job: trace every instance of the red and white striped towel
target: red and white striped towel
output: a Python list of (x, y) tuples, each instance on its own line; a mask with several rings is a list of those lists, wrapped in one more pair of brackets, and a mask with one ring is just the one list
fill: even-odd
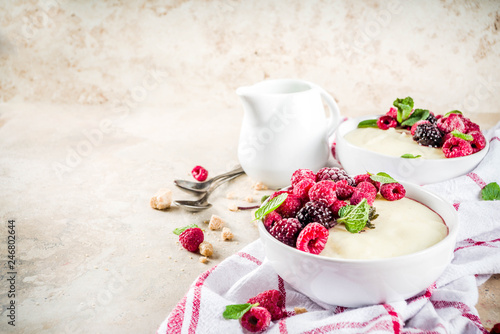
[[(257, 240), (223, 262), (200, 275), (192, 285), (184, 297), (161, 325), (156, 333), (245, 333), (237, 320), (225, 320), (222, 315), (226, 305), (244, 303), (251, 297), (265, 290), (276, 289), (283, 293), (288, 316), (276, 322), (272, 322), (266, 333), (458, 333), (488, 333), (481, 324), (475, 305), (478, 299), (477, 286), (485, 282), (491, 274), (500, 273), (500, 201), (482, 201), (479, 194), (482, 187), (491, 182), (500, 183), (500, 123), (486, 134), (490, 144), (490, 150), (479, 166), (469, 174), (441, 183), (424, 187), (452, 201), (459, 214), (460, 230), (453, 260), (439, 279), (424, 292), (405, 301), (359, 308), (323, 307), (295, 290), (280, 278), (265, 259), (261, 242)], [(309, 312), (295, 315), (293, 307), (305, 307)]]

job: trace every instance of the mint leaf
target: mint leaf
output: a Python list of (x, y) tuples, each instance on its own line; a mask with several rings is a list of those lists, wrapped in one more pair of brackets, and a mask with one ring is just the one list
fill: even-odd
[(368, 119), (370, 120), (366, 120), (359, 122), (357, 127), (360, 128), (374, 127), (376, 128), (378, 127), (377, 123), (377, 119)]
[(412, 110), (414, 106), (414, 102), (412, 98), (411, 97), (407, 97), (403, 99), (397, 98), (393, 103), (393, 105), (398, 109), (397, 116), (397, 121), (400, 123), (407, 119), (409, 117)]
[(411, 115), (406, 120), (401, 123), (401, 125), (406, 126), (411, 126), (415, 124), (416, 122), (427, 119), (430, 113), (429, 110), (423, 109), (415, 109)]
[(412, 154), (404, 154), (400, 156), (402, 157), (400, 158), (405, 158), (412, 159), (421, 157), (421, 155), (416, 155), (416, 156)]
[(454, 136), (463, 139), (467, 141), (471, 141), (473, 140), (473, 136), (469, 134), (465, 134), (461, 132), (456, 129), (455, 129), (450, 133)]
[(375, 175), (372, 175), (370, 176), (371, 180), (382, 183), (382, 184), (387, 183), (400, 183), (397, 181), (388, 174), (384, 172), (380, 172)]
[(455, 110), (451, 111), (447, 113), (442, 117), (445, 118), (451, 114), (455, 113), (456, 114), (464, 114), (460, 111), (458, 110)]
[(261, 204), (265, 202), (269, 197), (269, 195), (265, 195), (261, 197)]
[(257, 220), (261, 219), (269, 213), (279, 207), (286, 199), (288, 195), (287, 193), (283, 193), (279, 195), (270, 200), (261, 206), (255, 213), (255, 219), (253, 220)]
[(247, 312), (253, 307), (257, 306), (260, 304), (258, 303), (254, 304), (246, 303), (245, 304), (241, 304), (227, 305), (225, 310), (223, 313), (223, 317), (226, 319), (240, 319)]
[(500, 187), (497, 182), (492, 182), (488, 184), (481, 190), (481, 195), (483, 200), (492, 201), (496, 200), (500, 200)]
[(339, 210), (339, 214), (340, 218), (336, 221), (339, 223), (343, 223), (348, 231), (352, 233), (357, 233), (361, 231), (366, 225), (368, 221), (370, 210), (370, 206), (364, 197), (363, 200), (355, 206), (351, 205), (344, 206)]
[(199, 227), (195, 224), (192, 224), (181, 228), (177, 228), (173, 230), (173, 233), (177, 235), (180, 235), (181, 234), (186, 230), (190, 228), (195, 228)]

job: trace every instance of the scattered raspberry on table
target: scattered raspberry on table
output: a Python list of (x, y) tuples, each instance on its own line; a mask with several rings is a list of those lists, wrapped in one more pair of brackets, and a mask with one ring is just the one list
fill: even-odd
[(200, 166), (195, 166), (191, 172), (193, 176), (196, 180), (201, 182), (206, 180), (208, 176), (208, 172), (204, 167)]

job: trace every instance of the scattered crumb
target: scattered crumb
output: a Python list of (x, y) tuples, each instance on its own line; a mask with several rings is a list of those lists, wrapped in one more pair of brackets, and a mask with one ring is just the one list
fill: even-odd
[(302, 307), (294, 307), (295, 314), (300, 314), (308, 312), (306, 308)]
[(199, 260), (200, 263), (204, 263), (204, 264), (208, 262), (208, 258), (206, 257), (200, 257)]
[(250, 195), (246, 197), (245, 200), (250, 203), (253, 203), (254, 202), (254, 198)]
[(218, 216), (216, 215), (212, 215), (209, 224), (209, 228), (212, 230), (218, 230), (223, 227), (224, 223), (222, 219)]
[(269, 188), (266, 185), (261, 182), (256, 182), (253, 186), (254, 189), (257, 190), (266, 190)]
[(213, 245), (206, 241), (203, 241), (199, 246), (199, 248), (200, 254), (206, 257), (213, 255)]
[(209, 224), (210, 220), (204, 220), (203, 223), (208, 224)]
[(232, 240), (234, 236), (230, 229), (228, 227), (224, 227), (222, 230), (221, 236), (222, 240)]
[(233, 199), (235, 198), (235, 194), (234, 192), (230, 192), (226, 194), (226, 198), (229, 199)]
[(238, 206), (235, 204), (231, 204), (228, 208), (229, 210), (234, 212), (239, 211)]
[(150, 202), (150, 206), (155, 209), (160, 210), (162, 210), (170, 208), (172, 201), (172, 194), (171, 190), (165, 188), (161, 188), (151, 199)]

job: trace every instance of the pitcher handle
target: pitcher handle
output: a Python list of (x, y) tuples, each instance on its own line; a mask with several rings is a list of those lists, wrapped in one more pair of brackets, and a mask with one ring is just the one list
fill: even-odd
[(327, 130), (328, 138), (331, 137), (336, 130), (340, 123), (341, 116), (340, 111), (333, 97), (321, 87), (313, 83), (308, 82), (309, 85), (319, 91), (321, 96), (327, 105), (330, 111), (330, 119), (327, 126)]

